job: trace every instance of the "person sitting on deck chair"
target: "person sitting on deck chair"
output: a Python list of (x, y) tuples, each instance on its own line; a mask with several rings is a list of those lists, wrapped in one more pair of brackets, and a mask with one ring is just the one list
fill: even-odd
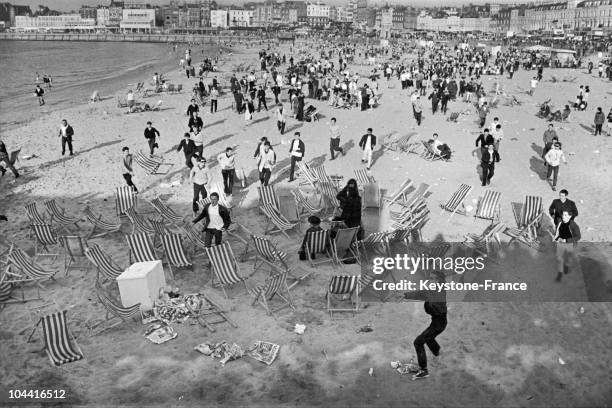
[[(312, 232), (323, 231), (320, 225), (321, 221), (320, 217), (314, 216), (310, 216), (308, 219), (310, 226), (306, 231), (301, 245), (298, 254), (300, 260), (307, 260), (306, 249), (308, 235)], [(311, 258), (314, 259), (316, 254), (311, 254)]]

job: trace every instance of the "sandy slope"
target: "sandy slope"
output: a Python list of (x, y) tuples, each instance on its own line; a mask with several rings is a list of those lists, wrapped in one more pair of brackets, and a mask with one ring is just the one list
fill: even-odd
[[(268, 406), (272, 404), (338, 406), (603, 406), (612, 399), (609, 344), (612, 310), (607, 303), (538, 303), (534, 302), (476, 303), (450, 303), (449, 326), (440, 339), (444, 355), (430, 362), (432, 376), (417, 384), (389, 369), (389, 361), (413, 357), (412, 340), (428, 323), (420, 303), (370, 303), (358, 316), (332, 319), (325, 313), (324, 289), (333, 272), (330, 267), (317, 268), (313, 278), (293, 290), (298, 311), (281, 313), (276, 320), (259, 308), (251, 308), (246, 294), (234, 292), (233, 300), (224, 300), (220, 291), (210, 288), (210, 268), (198, 261), (194, 271), (179, 271), (175, 284), (185, 290), (204, 289), (227, 309), (240, 328), (219, 327), (214, 335), (197, 326), (177, 325), (178, 338), (161, 346), (150, 344), (137, 332), (121, 326), (96, 337), (87, 337), (86, 323), (102, 318), (103, 308), (94, 296), (94, 270), (73, 270), (47, 286), (42, 295), (66, 308), (87, 359), (60, 369), (51, 368), (45, 355), (29, 353), (41, 344), (26, 344), (28, 315), (24, 305), (9, 305), (0, 314), (0, 377), (3, 388), (64, 388), (71, 403), (103, 405), (136, 404), (156, 405), (187, 404)], [(320, 122), (299, 124), (289, 119), (286, 136), (279, 136), (272, 112), (255, 113), (253, 125), (245, 126), (243, 117), (231, 112), (231, 97), (220, 100), (218, 114), (203, 114), (207, 142), (204, 153), (212, 158), (227, 146), (238, 145), (238, 163), (249, 174), (247, 188), (234, 193), (234, 218), (254, 232), (263, 233), (264, 219), (257, 209), (256, 171), (252, 153), (259, 138), (265, 135), (276, 144), (278, 187), (285, 187), (288, 143), (294, 130), (300, 130), (307, 147), (307, 159), (325, 163), (329, 173), (352, 177), (352, 169), (360, 166), (359, 137), (371, 126), (376, 134), (417, 132), (426, 139), (435, 131), (455, 152), (451, 163), (429, 163), (415, 155), (376, 152), (372, 172), (385, 190), (392, 190), (406, 177), (433, 185), (428, 201), (433, 216), (422, 232), (426, 239), (460, 240), (465, 232), (481, 232), (487, 222), (457, 215), (448, 223), (446, 214), (439, 216), (438, 203), (447, 199), (461, 181), (475, 186), (468, 201), (482, 194), (474, 154), (475, 114), (461, 116), (459, 124), (449, 123), (426, 107), (424, 124), (416, 129), (407, 95), (394, 79), (389, 85), (381, 81), (382, 105), (374, 111), (332, 110), (324, 103), (316, 103), (324, 117)], [(189, 214), (191, 191), (181, 153), (172, 152), (186, 129), (184, 113), (190, 94), (164, 95), (162, 112), (127, 115), (115, 106), (115, 98), (34, 119), (30, 125), (1, 134), (10, 150), (21, 146), (23, 155), (38, 155), (19, 164), (23, 177), (16, 181), (8, 174), (0, 180), (0, 206), (11, 222), (2, 224), (2, 235), (26, 249), (32, 248), (23, 204), (35, 201), (43, 212), (42, 201), (53, 198), (74, 213), (88, 204), (108, 218), (114, 218), (113, 189), (124, 184), (119, 169), (122, 146), (147, 150), (142, 131), (148, 119), (161, 131), (160, 151), (176, 164), (168, 176), (148, 176), (137, 168), (135, 180), (145, 200), (161, 194), (178, 213)], [(570, 164), (561, 168), (559, 188), (567, 188), (579, 207), (583, 240), (601, 242), (600, 252), (583, 254), (581, 265), (587, 269), (597, 265), (604, 272), (595, 281), (609, 280), (611, 226), (606, 209), (610, 194), (610, 138), (593, 136), (584, 129), (592, 126), (593, 106), (610, 107), (609, 83), (576, 71), (576, 83), (541, 83), (534, 98), (524, 94), (531, 74), (520, 71), (503, 86), (524, 103), (519, 107), (501, 106), (490, 114), (501, 118), (505, 134), (501, 149), (502, 159), (490, 188), (503, 192), (502, 219), (514, 225), (511, 202), (521, 202), (526, 194), (543, 195), (546, 206), (556, 195), (544, 180), (544, 168), (538, 158), (545, 122), (534, 117), (537, 104), (551, 96), (556, 107), (574, 99), (579, 84), (592, 85), (591, 107), (586, 113), (572, 113), (570, 122), (556, 125)], [(279, 359), (270, 367), (246, 358), (223, 367), (192, 350), (200, 342), (226, 340), (246, 345), (258, 339), (281, 343)], [(332, 115), (338, 118), (347, 155), (339, 160), (329, 162), (327, 122)], [(76, 157), (61, 158), (57, 128), (64, 117), (75, 127)], [(257, 67), (256, 52), (250, 49), (223, 63), (222, 84), (227, 84), (232, 67)], [(127, 266), (127, 252), (120, 233), (96, 240), (122, 265)], [(584, 292), (587, 285), (577, 272), (561, 284)], [(379, 220), (368, 213), (365, 222), (369, 231), (386, 228), (386, 215)], [(295, 248), (302, 238), (295, 234), (291, 241), (278, 239), (298, 264)], [(308, 329), (302, 337), (290, 332), (295, 322), (305, 323)], [(174, 71), (169, 77), (189, 89), (192, 83)], [(357, 335), (356, 328), (371, 323), (375, 332)], [(466, 110), (467, 105), (453, 101), (448, 111)], [(530, 268), (530, 260), (518, 260), (514, 268)], [(251, 260), (240, 264), (245, 274), (251, 271)], [(159, 186), (175, 180), (183, 180), (179, 187)], [(539, 276), (544, 288), (554, 276)], [(493, 78), (483, 77), (486, 87), (493, 87)], [(219, 169), (212, 163), (212, 172), (220, 180)], [(358, 274), (358, 267), (350, 266), (345, 271)], [(367, 376), (371, 366), (375, 376)]]

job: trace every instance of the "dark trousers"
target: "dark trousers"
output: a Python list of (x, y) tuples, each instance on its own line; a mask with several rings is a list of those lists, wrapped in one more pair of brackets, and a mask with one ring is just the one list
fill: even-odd
[(258, 101), (258, 106), (257, 111), (259, 112), (261, 108), (262, 104), (266, 111), (268, 110), (265, 98), (260, 98)]
[(417, 125), (420, 126), (422, 119), (422, 112), (416, 112), (415, 110), (414, 115), (414, 116), (417, 122)]
[(198, 201), (200, 198), (200, 194), (203, 200), (207, 198), (207, 191), (204, 185), (199, 185), (201, 184), (194, 183), (193, 186), (193, 199), (192, 203), (193, 211), (196, 212), (199, 210)]
[(369, 95), (365, 95), (367, 96), (362, 96), (361, 112), (362, 111), (364, 111), (368, 109), (369, 105)]
[(483, 173), (482, 186), (485, 186), (492, 178), (494, 174), (494, 171), (495, 167), (494, 162), (490, 163), (486, 162), (481, 162), (481, 165)]
[(211, 113), (217, 112), (217, 100), (211, 100), (210, 103), (211, 103), (210, 110)]
[(442, 100), (441, 105), (441, 110), (445, 115), (447, 111), (447, 108), (448, 100)]
[(196, 152), (199, 156), (201, 159), (203, 156), (203, 150), (204, 148), (203, 143), (202, 145), (196, 146)]
[(123, 176), (128, 186), (131, 187), (134, 192), (138, 192), (138, 190), (134, 184), (132, 180), (132, 175), (129, 173), (124, 173)]
[(224, 193), (230, 195), (232, 194), (234, 182), (234, 174), (235, 170), (233, 169), (229, 169), (231, 170), (222, 170), (222, 174), (224, 187)]
[(222, 231), (217, 229), (210, 229), (208, 228), (204, 230), (204, 242), (206, 247), (210, 249), (212, 242), (213, 235), (215, 239), (215, 244), (216, 246), (221, 244), (222, 238)]
[(189, 169), (192, 169), (193, 167), (192, 159), (193, 155), (191, 154), (189, 155), (185, 155), (186, 165)]
[(338, 152), (343, 153), (343, 152), (342, 148), (339, 147), (340, 139), (338, 138), (330, 138), (330, 152), (332, 161), (334, 158), (335, 160), (334, 152)]
[(260, 171), (259, 176), (260, 182), (261, 182), (263, 186), (268, 186), (269, 181), (271, 176), (271, 169), (267, 168), (265, 168)]
[(148, 144), (151, 156), (152, 155), (154, 154), (154, 149), (157, 147), (155, 142), (155, 138), (149, 138), (151, 139), (147, 139)]
[(62, 155), (66, 154), (65, 153), (66, 144), (68, 145), (69, 151), (71, 155), (73, 154), (72, 137), (63, 137), (61, 138), (62, 148)]
[(279, 105), (278, 104), (280, 103), (278, 98), (279, 94), (276, 93), (274, 94), (275, 98), (275, 104)]
[(285, 130), (285, 126), (286, 124), (285, 122), (277, 121), (277, 127), (280, 132), (281, 135), (283, 135)]
[(552, 166), (548, 165), (547, 168), (547, 178), (548, 180), (551, 176), (552, 173), (553, 179), (553, 187), (556, 187), (558, 177), (559, 167), (560, 166)]
[(427, 359), (424, 345), (427, 344), (427, 345), (434, 355), (438, 355), (440, 350), (440, 346), (435, 338), (444, 331), (447, 325), (447, 318), (445, 314), (440, 316), (432, 316), (431, 324), (414, 340), (414, 345), (417, 355), (417, 360), (420, 368), (426, 370), (427, 368)]
[(601, 135), (602, 133), (602, 124), (595, 124), (595, 135)]
[(481, 128), (484, 127), (486, 121), (486, 117), (480, 117), (480, 121), (479, 125)]
[(290, 171), (289, 181), (294, 181), (295, 163), (301, 161), (302, 159), (301, 157), (291, 156), (291, 160)]

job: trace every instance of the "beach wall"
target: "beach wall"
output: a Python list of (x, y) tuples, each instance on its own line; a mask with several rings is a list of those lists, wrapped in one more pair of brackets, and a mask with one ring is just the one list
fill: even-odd
[(154, 34), (92, 34), (70, 33), (6, 33), (0, 33), (0, 40), (37, 41), (74, 41), (97, 42), (134, 42), (157, 43), (206, 43), (215, 44), (227, 41), (235, 40), (243, 37), (229, 36), (208, 35)]

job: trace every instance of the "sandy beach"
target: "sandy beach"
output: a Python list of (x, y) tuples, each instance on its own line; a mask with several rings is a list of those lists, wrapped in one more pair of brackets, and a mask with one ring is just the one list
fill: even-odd
[[(610, 405), (612, 372), (612, 303), (591, 301), (609, 299), (612, 279), (612, 222), (606, 215), (607, 201), (612, 199), (612, 136), (593, 136), (593, 114), (598, 105), (607, 113), (612, 101), (610, 82), (584, 70), (547, 69), (533, 97), (526, 94), (533, 71), (519, 70), (512, 80), (503, 78), (502, 89), (522, 102), (520, 106), (499, 105), (489, 113), (487, 124), (499, 116), (504, 132), (500, 161), (490, 187), (480, 187), (475, 142), (478, 132), (476, 108), (460, 101), (449, 102), (449, 112), (472, 111), (453, 123), (424, 103), (424, 124), (416, 127), (408, 91), (403, 91), (397, 79), (379, 81), (380, 106), (367, 111), (335, 109), (323, 101), (305, 100), (319, 108), (320, 121), (301, 123), (290, 117), (283, 137), (277, 132), (272, 93), (268, 92), (268, 112), (255, 112), (252, 124), (245, 125), (244, 117), (232, 110), (233, 97), (229, 91), (229, 76), (259, 70), (257, 48), (241, 48), (223, 56), (217, 76), (224, 91), (216, 114), (210, 114), (208, 104), (201, 109), (205, 133), (204, 155), (217, 182), (222, 178), (215, 157), (229, 146), (237, 146), (237, 167), (245, 171), (248, 183), (234, 187), (232, 219), (257, 234), (264, 234), (265, 218), (258, 208), (258, 177), (253, 152), (262, 135), (269, 138), (278, 156), (271, 180), (278, 192), (296, 188), (288, 182), (289, 142), (298, 129), (306, 146), (306, 162), (326, 165), (327, 173), (353, 178), (353, 169), (362, 168), (359, 140), (369, 126), (382, 142), (384, 135), (416, 132), (426, 141), (434, 132), (454, 150), (451, 162), (430, 162), (414, 154), (385, 151), (377, 144), (371, 172), (384, 191), (392, 191), (406, 178), (432, 185), (427, 200), (432, 215), (422, 231), (423, 241), (461, 242), (466, 233), (481, 233), (490, 222), (469, 216), (441, 214), (439, 203), (447, 200), (461, 182), (474, 186), (466, 204), (480, 197), (487, 188), (502, 192), (501, 220), (515, 227), (512, 203), (521, 203), (526, 195), (543, 196), (545, 210), (558, 195), (545, 180), (546, 171), (541, 159), (542, 135), (549, 123), (535, 116), (540, 103), (550, 98), (556, 108), (574, 101), (579, 85), (589, 85), (592, 91), (587, 112), (572, 111), (569, 122), (554, 123), (569, 163), (561, 168), (558, 188), (567, 188), (578, 207), (583, 242), (597, 243), (579, 252), (581, 269), (555, 285), (553, 276), (530, 276), (546, 290), (571, 293), (572, 302), (541, 302), (536, 299), (499, 302), (449, 302), (449, 326), (439, 338), (443, 355), (430, 358), (430, 378), (416, 382), (390, 368), (390, 361), (415, 359), (413, 340), (429, 323), (421, 302), (380, 302), (365, 297), (363, 309), (354, 316), (349, 313), (330, 318), (325, 309), (325, 292), (331, 276), (338, 273), (360, 274), (359, 265), (317, 267), (311, 277), (291, 290), (296, 307), (269, 317), (244, 291), (233, 291), (229, 300), (211, 284), (211, 269), (205, 257), (194, 260), (193, 270), (177, 270), (172, 284), (185, 293), (202, 290), (220, 304), (239, 328), (218, 324), (216, 334), (192, 324), (173, 325), (178, 338), (157, 346), (143, 337), (144, 325), (121, 325), (90, 338), (88, 325), (103, 318), (106, 312), (94, 294), (95, 268), (72, 269), (65, 277), (61, 254), (57, 279), (40, 292), (44, 301), (7, 305), (0, 313), (0, 404), (15, 405), (5, 397), (9, 389), (64, 389), (69, 404), (104, 406), (365, 406), (396, 407), (415, 406), (589, 407)], [(31, 254), (34, 246), (24, 205), (35, 201), (42, 213), (44, 200), (55, 199), (60, 206), (80, 216), (87, 205), (107, 219), (116, 219), (113, 191), (125, 184), (120, 171), (121, 147), (128, 146), (133, 153), (148, 148), (142, 132), (149, 119), (160, 132), (159, 153), (175, 165), (167, 175), (148, 175), (136, 165), (134, 181), (139, 190), (139, 211), (154, 211), (147, 201), (160, 196), (179, 214), (191, 217), (192, 188), (182, 153), (175, 152), (188, 123), (185, 114), (194, 82), (177, 69), (165, 77), (187, 91), (138, 99), (152, 105), (163, 99), (162, 111), (128, 114), (115, 103), (133, 84), (111, 98), (65, 110), (52, 112), (39, 119), (36, 114), (27, 125), (0, 132), (9, 150), (21, 148), (18, 180), (9, 172), (0, 179), (0, 212), (10, 219), (0, 224), (1, 235)], [(40, 329), (33, 343), (26, 343), (32, 325), (27, 308), (53, 300), (69, 313), (70, 326), (86, 358), (57, 369), (41, 351)], [(226, 341), (248, 346), (258, 339), (281, 345), (278, 358), (269, 366), (245, 357), (224, 366), (192, 349), (200, 343)], [(120, 232), (90, 241), (100, 244), (122, 268), (129, 265), (124, 236), (132, 231), (126, 219)], [(328, 121), (336, 116), (346, 154), (330, 162)], [(74, 127), (75, 156), (62, 156), (58, 131), (62, 118)], [(275, 235), (280, 247), (289, 253), (290, 263), (311, 270), (296, 254), (303, 235), (293, 232), (290, 240)], [(366, 233), (389, 229), (388, 209), (378, 217), (371, 209), (363, 215)], [(509, 251), (512, 268), (504, 272), (528, 275), (534, 261)], [(252, 272), (252, 253), (239, 265), (245, 276)], [(71, 232), (87, 235), (92, 227), (85, 220)], [(492, 90), (497, 76), (482, 76), (485, 89)], [(552, 77), (576, 76), (575, 82), (551, 82)], [(371, 68), (357, 65), (350, 67), (365, 77)], [(303, 335), (292, 332), (296, 322), (307, 325)], [(357, 329), (369, 324), (374, 331), (360, 334)], [(289, 45), (272, 50), (289, 55)], [(26, 296), (37, 291), (29, 284)], [(235, 254), (242, 247), (232, 241)], [(546, 216), (543, 231), (551, 228)], [(32, 112), (39, 108), (33, 96)], [(149, 83), (149, 72), (141, 79)], [(262, 274), (252, 277), (263, 282)], [(281, 94), (286, 106), (287, 92)], [(579, 302), (576, 293), (585, 293)]]

